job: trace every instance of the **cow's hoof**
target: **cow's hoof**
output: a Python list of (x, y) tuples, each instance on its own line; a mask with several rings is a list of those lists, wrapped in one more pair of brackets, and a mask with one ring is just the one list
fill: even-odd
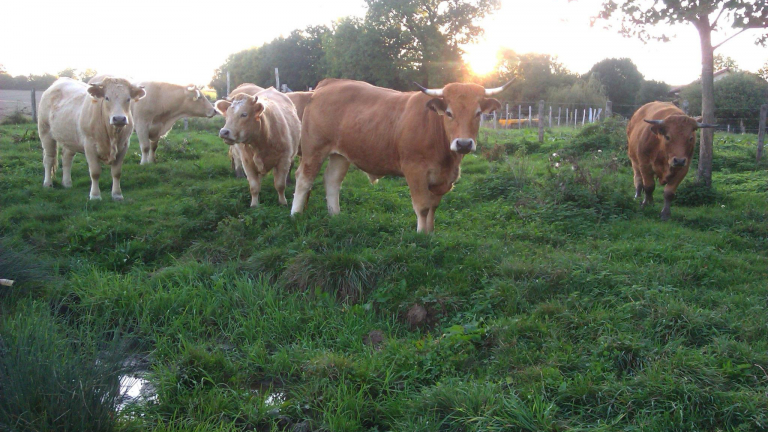
[(65, 188), (70, 188), (72, 187), (72, 183), (70, 182), (68, 183), (62, 183), (62, 186)]
[(661, 221), (665, 222), (669, 220), (671, 216), (671, 212), (661, 212), (660, 217)]
[(44, 183), (43, 186), (45, 188), (52, 188), (53, 184), (52, 186), (52, 183), (47, 183), (49, 184)]
[(124, 199), (122, 195), (112, 195), (112, 200), (115, 201), (123, 201), (123, 199)]
[(90, 200), (98, 200), (100, 201), (102, 199), (100, 195), (95, 195), (97, 196), (91, 195), (89, 197)]

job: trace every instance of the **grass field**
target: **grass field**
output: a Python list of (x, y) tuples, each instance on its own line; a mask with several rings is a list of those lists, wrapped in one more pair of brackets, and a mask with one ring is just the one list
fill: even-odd
[[(288, 208), (279, 206), (270, 178), (264, 182), (260, 207), (251, 210), (246, 180), (234, 178), (214, 124), (193, 121), (190, 133), (176, 128), (159, 148), (157, 165), (141, 166), (135, 136), (122, 174), (123, 202), (88, 202), (89, 181), (84, 156), (75, 157), (72, 189), (62, 189), (58, 172), (52, 189), (42, 188), (42, 156), (34, 125), (0, 126), (0, 277), (18, 281), (12, 288), (0, 287), (0, 429), (15, 431), (610, 431), (768, 431), (768, 169), (754, 162), (755, 135), (716, 135), (714, 192), (694, 186), (695, 167), (681, 186), (669, 223), (659, 221), (661, 190), (654, 208), (640, 209), (634, 195), (622, 123), (610, 122), (577, 130), (548, 130), (543, 145), (536, 142), (535, 131), (481, 131), (479, 153), (465, 157), (460, 180), (438, 208), (434, 235), (418, 235), (405, 180), (385, 178), (373, 187), (361, 171), (351, 170), (341, 191), (341, 216), (328, 217), (319, 177), (305, 213), (291, 219)], [(119, 377), (139, 374), (151, 384), (149, 394), (122, 405)], [(111, 180), (103, 174), (101, 188), (107, 191)]]

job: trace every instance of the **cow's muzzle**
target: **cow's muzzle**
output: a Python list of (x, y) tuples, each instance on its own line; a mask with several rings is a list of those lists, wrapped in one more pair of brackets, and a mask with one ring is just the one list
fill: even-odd
[(687, 159), (688, 158), (681, 158), (673, 157), (672, 160), (671, 166), (674, 167), (682, 167), (686, 165)]
[(229, 145), (233, 145), (235, 143), (234, 139), (230, 130), (225, 128), (222, 128), (219, 133), (219, 137), (227, 144)]
[(473, 139), (462, 139), (458, 138), (453, 140), (451, 144), (451, 150), (461, 154), (467, 154), (473, 151), (475, 151), (476, 147), (475, 140)]
[(110, 118), (110, 124), (117, 127), (122, 127), (128, 125), (127, 116), (119, 116), (115, 115)]

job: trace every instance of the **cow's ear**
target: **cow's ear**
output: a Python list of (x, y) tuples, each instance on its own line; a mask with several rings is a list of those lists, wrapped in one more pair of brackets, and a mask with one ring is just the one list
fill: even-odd
[(263, 104), (258, 102), (254, 104), (254, 117), (258, 119), (262, 114), (263, 113), (265, 108)]
[(132, 85), (130, 88), (130, 95), (133, 100), (137, 102), (146, 96), (146, 92), (143, 86), (136, 85)]
[(482, 100), (480, 104), (481, 111), (486, 114), (488, 114), (494, 111), (501, 109), (501, 103), (497, 99), (493, 98), (488, 98)]
[(447, 109), (447, 105), (442, 98), (433, 98), (425, 105), (430, 109), (434, 111), (440, 115), (444, 115)]
[(222, 99), (215, 102), (214, 107), (221, 115), (226, 116), (226, 113), (228, 109), (232, 104), (230, 101)]
[(105, 96), (105, 92), (103, 86), (99, 84), (91, 84), (87, 90), (87, 91), (91, 97), (95, 99), (102, 98)]

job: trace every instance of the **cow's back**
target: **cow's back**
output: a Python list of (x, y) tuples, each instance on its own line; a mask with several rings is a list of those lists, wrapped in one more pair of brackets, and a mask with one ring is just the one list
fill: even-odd
[(265, 90), (265, 89), (261, 87), (251, 83), (243, 83), (230, 92), (231, 93), (227, 97), (231, 98), (239, 94), (247, 94), (253, 96)]
[(39, 131), (49, 131), (54, 140), (62, 144), (79, 144), (78, 125), (81, 112), (87, 93), (87, 85), (79, 81), (67, 78), (60, 78), (45, 91), (41, 98), (38, 120)]
[(302, 120), (305, 109), (310, 100), (312, 96), (313, 92), (293, 92), (285, 94), (293, 103), (295, 107), (298, 118)]
[[(420, 134), (420, 130), (414, 130), (404, 135), (403, 129), (425, 120), (426, 114), (420, 114), (423, 110), (414, 109), (414, 102), (424, 108), (426, 103), (415, 101), (414, 93), (404, 93), (378, 87), (363, 82), (332, 79), (328, 79), (319, 84), (304, 112), (302, 134), (311, 137), (311, 146), (330, 146), (330, 152), (339, 152), (365, 172), (378, 176), (389, 175), (402, 175), (400, 166), (398, 146), (403, 144), (401, 137), (412, 139)], [(302, 142), (302, 152), (307, 152), (308, 148)], [(407, 118), (412, 115), (419, 118)]]

